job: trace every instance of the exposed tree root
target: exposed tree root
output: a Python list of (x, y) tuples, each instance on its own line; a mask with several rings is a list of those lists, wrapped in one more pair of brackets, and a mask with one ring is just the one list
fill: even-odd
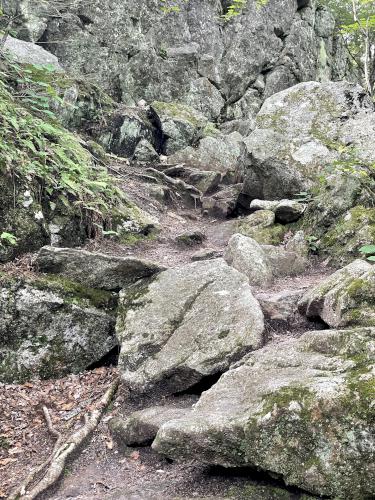
[[(43, 406), (43, 411), (47, 424), (49, 432), (57, 438), (53, 451), (49, 458), (42, 464), (29, 474), (23, 483), (9, 496), (9, 500), (15, 500), (19, 499), (28, 500), (34, 500), (40, 494), (52, 486), (60, 477), (64, 469), (67, 460), (72, 454), (96, 428), (105, 410), (108, 406), (113, 398), (119, 386), (119, 379), (116, 379), (109, 388), (100, 400), (98, 408), (89, 415), (85, 415), (85, 423), (79, 430), (74, 433), (63, 443), (61, 434), (54, 428), (47, 408)], [(36, 476), (41, 473), (45, 469), (47, 469), (45, 474), (39, 482), (29, 491), (26, 490), (33, 482)]]

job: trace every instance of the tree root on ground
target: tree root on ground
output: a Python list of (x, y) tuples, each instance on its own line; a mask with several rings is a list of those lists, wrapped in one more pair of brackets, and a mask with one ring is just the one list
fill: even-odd
[[(99, 402), (99, 407), (89, 415), (85, 415), (85, 422), (83, 426), (75, 432), (64, 442), (60, 433), (54, 428), (47, 408), (43, 406), (43, 411), (47, 424), (49, 432), (57, 439), (52, 453), (48, 459), (34, 470), (29, 475), (17, 489), (10, 495), (8, 500), (15, 500), (19, 499), (26, 500), (34, 500), (40, 494), (52, 486), (60, 477), (64, 469), (67, 460), (72, 454), (95, 429), (99, 423), (104, 412), (112, 400), (119, 386), (119, 379), (116, 379), (110, 386)], [(45, 475), (30, 491), (27, 491), (28, 487), (34, 482), (36, 476), (40, 473), (47, 468)]]

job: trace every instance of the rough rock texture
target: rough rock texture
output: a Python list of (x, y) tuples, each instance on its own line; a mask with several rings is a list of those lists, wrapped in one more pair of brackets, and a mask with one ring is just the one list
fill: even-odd
[(248, 356), (245, 362), (223, 375), (217, 384), (203, 394), (188, 417), (167, 423), (161, 428), (153, 445), (157, 451), (173, 459), (192, 459), (211, 464), (217, 464), (227, 467), (249, 466), (280, 475), (287, 484), (292, 484), (318, 495), (340, 498), (365, 499), (375, 496), (375, 470), (373, 458), (375, 439), (373, 430), (374, 410), (373, 400), (375, 379), (373, 370), (374, 362), (375, 329), (336, 330), (308, 332), (299, 339), (294, 339), (268, 346)]
[(151, 108), (158, 118), (160, 122), (161, 128), (164, 138), (163, 153), (170, 155), (188, 146), (195, 145), (204, 134), (204, 128), (208, 125), (208, 121), (202, 114), (191, 107), (186, 105), (174, 103), (168, 103), (155, 101), (151, 104)]
[(246, 275), (251, 285), (268, 285), (273, 279), (272, 268), (266, 254), (260, 245), (254, 239), (239, 234), (235, 234), (230, 238), (224, 257), (227, 263), (245, 275)]
[(206, 376), (225, 371), (233, 361), (240, 359), (245, 353), (262, 345), (263, 317), (259, 305), (252, 295), (250, 287), (245, 276), (228, 266), (223, 259), (198, 262), (162, 272), (154, 281), (143, 281), (121, 292), (117, 331), (121, 346), (119, 365), (123, 380), (134, 392), (149, 392), (157, 388), (166, 393), (176, 393), (194, 385)]
[(13, 61), (21, 64), (44, 65), (48, 65), (53, 66), (55, 70), (62, 70), (57, 57), (40, 46), (32, 43), (21, 40), (8, 36), (5, 42), (4, 48), (6, 52), (10, 56)]
[(298, 85), (274, 95), (266, 100), (256, 119), (256, 128), (250, 136), (245, 139), (248, 154), (246, 167), (244, 192), (250, 201), (255, 198), (268, 199), (272, 200), (286, 198), (312, 187), (313, 183), (326, 167), (336, 161), (336, 168), (347, 165), (350, 157), (355, 155), (358, 162), (375, 162), (375, 152), (372, 139), (375, 132), (375, 119), (373, 104), (361, 87), (344, 82), (336, 83), (307, 82)]
[(183, 165), (178, 165), (176, 166), (170, 167), (164, 170), (165, 174), (173, 178), (179, 178), (192, 185), (196, 187), (200, 191), (204, 194), (210, 193), (214, 191), (218, 188), (222, 176), (219, 172), (209, 171), (205, 171), (199, 170), (195, 168), (190, 168)]
[(257, 294), (256, 297), (259, 302), (265, 317), (265, 319), (287, 322), (293, 319), (298, 311), (298, 304), (302, 297), (305, 293), (306, 289), (291, 289), (289, 290), (284, 290), (281, 292), (273, 293), (266, 292)]
[(270, 1), (264, 8), (258, 8), (254, 1), (249, 1), (241, 16), (224, 25), (219, 19), (223, 4), (220, 0), (178, 2), (182, 11), (163, 14), (159, 0), (125, 0), (120, 3), (114, 0), (73, 1), (63, 7), (61, 16), (52, 5), (42, 3), (35, 6), (33, 0), (6, 0), (5, 5), (7, 11), (15, 11), (18, 7), (18, 36), (35, 41), (42, 39), (46, 48), (58, 56), (63, 65), (74, 73), (88, 75), (118, 99), (132, 106), (142, 99), (150, 103), (155, 100), (182, 102), (199, 110), (212, 121), (222, 115), (228, 120), (248, 123), (253, 118), (263, 98), (301, 81), (335, 79), (343, 78), (347, 70), (347, 60), (340, 41), (333, 38), (334, 24), (332, 16), (313, 1), (299, 2), (292, 0)]
[(161, 426), (171, 420), (175, 420), (185, 416), (190, 413), (191, 405), (197, 400), (191, 397), (182, 402), (178, 398), (175, 403), (155, 406), (134, 412), (126, 419), (119, 417), (111, 420), (110, 424), (111, 432), (119, 443), (127, 446), (142, 445), (148, 444), (152, 442)]
[(261, 247), (267, 257), (268, 261), (271, 266), (274, 277), (288, 276), (292, 276), (300, 274), (305, 270), (307, 263), (306, 257), (295, 252), (286, 250), (284, 248), (271, 245), (262, 245)]
[(330, 326), (335, 328), (356, 325), (375, 326), (375, 267), (365, 261), (357, 260), (339, 270), (305, 295), (302, 299), (299, 305), (301, 312), (310, 318), (315, 318), (319, 317)]
[(210, 216), (218, 218), (225, 218), (231, 216), (235, 210), (237, 205), (239, 194), (242, 188), (242, 184), (238, 184), (226, 187), (211, 196), (206, 196), (202, 198), (202, 210), (204, 214)]
[(134, 283), (140, 279), (150, 277), (159, 272), (165, 270), (165, 268), (149, 261), (128, 257), (121, 257), (113, 256), (76, 249), (48, 247), (43, 247), (39, 252), (35, 262), (36, 267), (42, 272), (62, 275), (72, 280), (89, 287), (110, 290), (119, 290), (130, 284)]
[(171, 156), (169, 160), (173, 163), (181, 163), (203, 170), (208, 170), (230, 175), (232, 182), (238, 182), (242, 181), (242, 170), (243, 138), (238, 132), (234, 132), (228, 135), (217, 134), (201, 139), (197, 147), (188, 147), (179, 151)]
[(46, 378), (63, 376), (69, 373), (78, 373), (100, 359), (116, 346), (114, 309), (117, 302), (111, 293), (89, 288), (59, 277), (44, 277), (31, 281), (2, 277), (0, 281), (0, 380), (4, 382), (21, 382), (34, 377)]

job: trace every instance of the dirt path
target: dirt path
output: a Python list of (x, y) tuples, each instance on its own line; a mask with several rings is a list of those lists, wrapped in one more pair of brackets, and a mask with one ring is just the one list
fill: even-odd
[[(53, 490), (45, 494), (42, 498), (59, 500), (68, 499), (144, 499), (169, 500), (181, 498), (247, 498), (271, 500), (279, 498), (300, 498), (301, 492), (285, 489), (280, 493), (270, 493), (269, 486), (276, 487), (282, 486), (269, 477), (265, 478), (257, 473), (239, 471), (235, 473), (191, 463), (180, 464), (168, 461), (154, 453), (150, 448), (132, 448), (120, 449), (111, 437), (108, 423), (115, 415), (128, 416), (133, 409), (128, 405), (126, 395), (121, 392), (83, 451), (67, 468), (63, 477)], [(0, 429), (0, 480), (0, 498), (5, 498), (18, 481), (27, 474), (27, 470), (43, 462), (53, 448), (53, 439), (49, 436), (41, 411), (43, 404), (49, 407), (52, 419), (59, 431), (66, 435), (81, 425), (84, 413), (95, 407), (95, 403), (116, 374), (115, 369), (102, 367), (98, 370), (78, 376), (72, 376), (56, 381), (37, 382), (18, 386), (0, 385), (0, 409), (7, 418), (6, 425)], [(198, 209), (175, 206), (165, 208), (149, 197), (144, 182), (129, 174), (129, 167), (125, 167), (123, 181), (130, 197), (159, 219), (162, 229), (161, 233), (154, 239), (129, 246), (120, 245), (111, 240), (93, 241), (85, 247), (90, 250), (119, 255), (130, 255), (155, 261), (171, 268), (191, 261), (192, 257), (198, 250), (211, 249), (221, 256), (229, 239), (235, 231), (235, 220), (220, 221), (203, 217)], [(312, 260), (311, 265), (303, 275), (276, 280), (268, 289), (254, 289), (254, 294), (266, 291), (274, 293), (286, 290), (307, 289), (320, 281), (332, 271)], [(293, 330), (269, 324), (269, 340), (278, 342), (318, 326), (300, 323)], [(205, 240), (199, 245), (183, 246), (176, 241), (176, 236), (188, 232), (201, 232)], [(244, 490), (252, 492), (253, 496), (244, 496)]]

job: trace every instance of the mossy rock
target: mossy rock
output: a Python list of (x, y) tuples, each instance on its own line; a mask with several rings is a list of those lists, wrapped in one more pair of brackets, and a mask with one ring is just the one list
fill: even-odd
[(275, 224), (271, 226), (262, 228), (262, 227), (253, 226), (246, 223), (246, 220), (237, 223), (236, 225), (235, 232), (251, 238), (255, 240), (260, 244), (269, 245), (278, 245), (282, 243), (285, 235), (288, 230), (287, 226), (279, 224)]
[(224, 374), (211, 389), (203, 393), (190, 415), (182, 419), (169, 422), (162, 426), (153, 444), (155, 450), (172, 459), (193, 459), (205, 463), (231, 467), (251, 467), (276, 475), (288, 485), (296, 486), (314, 495), (338, 499), (360, 500), (373, 498), (375, 494), (375, 473), (373, 462), (375, 408), (373, 404), (375, 395), (374, 352), (375, 328), (358, 328), (347, 330), (308, 331), (300, 338), (269, 345), (251, 354), (235, 367)]
[(62, 277), (43, 275), (35, 279), (14, 278), (2, 273), (0, 280), (0, 381), (8, 383), (21, 382), (37, 377), (44, 378), (63, 376), (69, 373), (78, 373), (97, 361), (117, 345), (114, 329), (117, 300), (115, 295), (105, 291), (88, 288)]
[(357, 206), (351, 209), (336, 222), (323, 236), (320, 241), (320, 245), (323, 252), (331, 257), (332, 261), (336, 264), (343, 264), (360, 255), (359, 250), (363, 245), (372, 244), (375, 242), (375, 208), (369, 208), (362, 206)]

